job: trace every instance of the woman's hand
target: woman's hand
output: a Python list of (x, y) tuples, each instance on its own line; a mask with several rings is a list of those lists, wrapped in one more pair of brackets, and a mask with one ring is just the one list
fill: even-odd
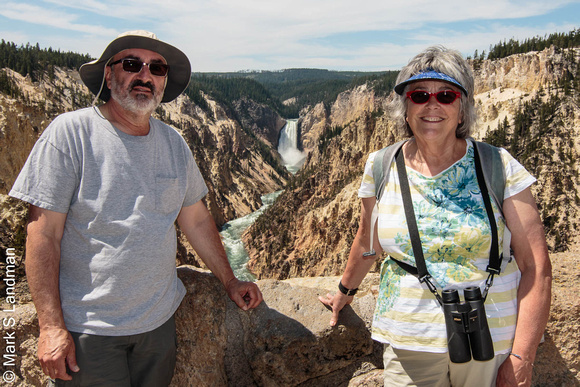
[(516, 357), (510, 355), (499, 368), (496, 383), (496, 387), (527, 387), (531, 385), (532, 374), (533, 368), (532, 364), (524, 360), (517, 359)]
[[(380, 256), (383, 252), (378, 237), (378, 232), (374, 232), (374, 244), (376, 251), (376, 255), (371, 257), (365, 257), (364, 253), (372, 249), (370, 241), (370, 233), (371, 227), (377, 227), (377, 224), (371, 224), (372, 214), (376, 201), (376, 197), (362, 198), (362, 204), (359, 228), (351, 247), (345, 271), (342, 276), (341, 283), (351, 289), (358, 288), (357, 284), (361, 284), (364, 278), (375, 262), (375, 258)], [(339, 313), (345, 305), (349, 304), (353, 301), (353, 296), (347, 296), (340, 291), (333, 295), (329, 293), (324, 297), (319, 295), (319, 300), (324, 304), (332, 308), (332, 316), (330, 322), (330, 326), (335, 326), (338, 320)]]
[(319, 296), (319, 300), (324, 304), (332, 308), (332, 316), (330, 322), (330, 326), (335, 326), (338, 320), (338, 316), (341, 309), (342, 310), (344, 306), (351, 303), (354, 297), (352, 296), (347, 296), (340, 292), (338, 292), (334, 295), (328, 294), (325, 296), (327, 297)]

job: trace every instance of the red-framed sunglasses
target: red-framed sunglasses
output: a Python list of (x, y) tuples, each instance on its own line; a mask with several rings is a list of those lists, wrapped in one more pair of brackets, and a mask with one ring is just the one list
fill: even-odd
[(460, 92), (449, 90), (440, 91), (435, 93), (430, 93), (426, 91), (418, 90), (413, 91), (406, 92), (406, 97), (410, 99), (413, 103), (418, 104), (426, 104), (433, 95), (439, 103), (444, 104), (451, 104), (458, 98), (460, 98), (461, 94)]
[(112, 67), (114, 64), (122, 63), (122, 67), (124, 71), (132, 73), (138, 73), (142, 70), (143, 66), (147, 65), (152, 75), (159, 76), (166, 76), (169, 70), (169, 65), (161, 63), (146, 63), (140, 60), (136, 59), (125, 58), (113, 62), (108, 65)]

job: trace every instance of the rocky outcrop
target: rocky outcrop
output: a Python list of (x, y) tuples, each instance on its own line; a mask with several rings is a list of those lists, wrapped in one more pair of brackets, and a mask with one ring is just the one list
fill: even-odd
[(318, 139), (329, 125), (327, 121), (328, 115), (324, 103), (320, 102), (311, 109), (307, 111), (299, 121), (301, 130), (301, 141), (303, 149), (309, 154), (315, 147), (317, 145)]
[[(178, 268), (178, 272), (188, 291), (176, 315), (178, 335), (178, 359), (172, 386), (294, 386), (311, 387), (382, 386), (382, 344), (371, 340), (369, 329), (374, 308), (378, 279), (377, 275), (368, 275), (353, 303), (342, 312), (337, 326), (329, 327), (330, 312), (318, 301), (317, 296), (335, 291), (339, 277), (295, 278), (283, 281), (263, 280), (257, 282), (264, 294), (264, 302), (256, 309), (244, 312), (229, 300), (222, 286), (213, 275), (186, 266)], [(575, 270), (580, 263), (579, 250), (553, 255), (554, 281), (552, 314), (545, 334), (545, 342), (540, 345), (534, 367), (533, 386), (571, 386), (580, 384), (580, 366), (576, 332), (580, 329), (580, 300), (573, 293), (580, 285), (580, 278)], [(6, 312), (10, 307), (4, 304), (0, 317), (1, 321), (15, 321), (4, 329), (16, 338), (14, 365), (0, 365), (0, 373), (14, 372), (15, 380), (11, 386), (40, 386), (46, 379), (39, 367), (36, 357), (38, 326), (32, 303), (19, 303), (13, 312)]]
[(265, 105), (257, 103), (245, 97), (234, 102), (233, 107), (241, 124), (248, 129), (266, 143), (273, 149), (277, 149), (279, 135), (286, 122), (282, 117), (271, 108)]
[(580, 52), (578, 48), (566, 50), (558, 49), (553, 46), (542, 51), (535, 51), (522, 54), (518, 54), (492, 61), (488, 60), (481, 61), (477, 60), (471, 62), (477, 75), (474, 93), (478, 94), (499, 88), (518, 90), (527, 93), (533, 93), (542, 88), (555, 87), (561, 79), (575, 72), (573, 65), (574, 59)]
[[(55, 104), (52, 99), (46, 98), (47, 102), (43, 101), (41, 97), (47, 93), (53, 93), (55, 101), (59, 95), (55, 87), (49, 88), (46, 82), (35, 85), (27, 78), (9, 69), (4, 69), (8, 76), (12, 78), (19, 87), (23, 95), (23, 99), (12, 99), (0, 94), (0, 194), (6, 194), (12, 186), (29, 153), (40, 134), (54, 116)], [(66, 77), (66, 72), (59, 71), (60, 76)], [(60, 111), (65, 111), (66, 107), (61, 107)]]
[[(176, 323), (178, 334), (178, 359), (172, 386), (290, 386), (303, 385), (334, 386), (347, 383), (354, 374), (380, 368), (381, 359), (380, 346), (370, 338), (369, 328), (375, 301), (372, 289), (376, 282), (376, 277), (369, 277), (353, 304), (345, 309), (337, 327), (329, 327), (330, 312), (316, 299), (336, 286), (337, 278), (299, 279), (284, 282), (269, 280), (258, 282), (264, 296), (264, 302), (254, 310), (245, 313), (229, 300), (222, 286), (213, 275), (184, 265), (177, 270), (188, 292), (176, 314)], [(0, 312), (0, 318), (4, 321), (12, 317), (15, 323), (10, 328), (17, 340), (14, 366), (0, 366), (0, 372), (14, 371), (16, 379), (13, 386), (42, 385), (46, 380), (36, 360), (38, 325), (32, 303), (15, 305), (14, 312)]]

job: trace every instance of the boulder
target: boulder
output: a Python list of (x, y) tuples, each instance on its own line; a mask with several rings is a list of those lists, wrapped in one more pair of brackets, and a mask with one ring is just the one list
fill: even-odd
[[(285, 281), (269, 280), (257, 281), (264, 296), (264, 302), (254, 310), (242, 311), (227, 296), (222, 286), (213, 275), (183, 265), (178, 272), (188, 291), (176, 315), (178, 334), (178, 363), (172, 385), (251, 386), (297, 386), (313, 379), (325, 379), (329, 382), (323, 385), (336, 385), (336, 378), (350, 380), (350, 376), (361, 366), (374, 369), (376, 361), (375, 344), (371, 338), (369, 328), (376, 297), (369, 291), (363, 292), (342, 313), (338, 324), (334, 327), (329, 326), (330, 312), (317, 298), (326, 293), (328, 284), (332, 283), (332, 289), (336, 288), (337, 278), (326, 278), (312, 279), (307, 283), (298, 279)], [(339, 375), (343, 369), (349, 369), (346, 375)]]

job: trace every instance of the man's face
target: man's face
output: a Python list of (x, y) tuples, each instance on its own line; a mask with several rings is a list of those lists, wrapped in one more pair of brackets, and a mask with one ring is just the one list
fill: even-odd
[[(105, 74), (107, 85), (111, 90), (111, 97), (125, 109), (138, 114), (151, 114), (159, 105), (163, 97), (167, 76), (159, 76), (151, 74), (148, 66), (144, 65), (138, 73), (128, 72), (123, 69), (123, 63), (119, 63), (112, 66), (107, 66), (105, 70)], [(135, 59), (148, 64), (153, 63), (161, 63), (166, 64), (165, 60), (159, 53), (144, 49), (128, 49), (120, 52), (113, 57), (110, 63), (124, 59)]]

